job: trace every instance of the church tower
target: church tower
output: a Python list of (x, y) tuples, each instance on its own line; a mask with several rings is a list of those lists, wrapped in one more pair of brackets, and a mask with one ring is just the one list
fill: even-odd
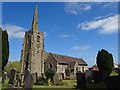
[(33, 19), (32, 23), (32, 27), (31, 30), (25, 32), (25, 35), (22, 49), (21, 54), (21, 61), (20, 59), (21, 67), (21, 73), (24, 74), (26, 69), (29, 69), (31, 73), (36, 75), (38, 76), (42, 76), (42, 75), (44, 72), (44, 34), (43, 32), (39, 32), (38, 25), (38, 10), (37, 3), (35, 6)]

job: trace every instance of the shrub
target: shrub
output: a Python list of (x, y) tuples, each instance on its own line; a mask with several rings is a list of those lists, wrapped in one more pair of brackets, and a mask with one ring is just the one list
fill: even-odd
[(98, 52), (96, 59), (97, 59), (97, 64), (98, 68), (102, 71), (105, 71), (108, 76), (112, 71), (113, 69), (113, 58), (112, 54), (107, 51), (103, 49), (102, 50)]
[(53, 78), (55, 74), (55, 70), (53, 68), (49, 68), (45, 73), (46, 78), (48, 81), (49, 77), (53, 83)]
[(36, 81), (35, 85), (47, 85), (47, 80), (45, 78), (41, 77), (39, 77)]

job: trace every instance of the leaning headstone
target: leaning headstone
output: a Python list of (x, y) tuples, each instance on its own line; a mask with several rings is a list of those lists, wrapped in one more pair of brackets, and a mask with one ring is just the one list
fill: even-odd
[(14, 81), (16, 70), (14, 67), (13, 69), (11, 69), (10, 77), (8, 78), (10, 78), (8, 84), (14, 84)]
[(85, 74), (80, 72), (79, 70), (76, 74), (77, 82), (77, 87), (78, 89), (85, 88), (86, 88), (86, 85)]
[(3, 85), (7, 77), (7, 73), (5, 72), (3, 72), (2, 77), (2, 83)]
[(34, 82), (33, 76), (28, 69), (26, 73), (27, 74), (25, 80), (24, 84), (25, 88), (25, 90), (32, 90), (32, 89)]

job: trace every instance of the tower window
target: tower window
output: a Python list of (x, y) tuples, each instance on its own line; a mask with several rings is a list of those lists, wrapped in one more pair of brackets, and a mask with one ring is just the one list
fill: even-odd
[(40, 36), (37, 36), (37, 42), (40, 42)]

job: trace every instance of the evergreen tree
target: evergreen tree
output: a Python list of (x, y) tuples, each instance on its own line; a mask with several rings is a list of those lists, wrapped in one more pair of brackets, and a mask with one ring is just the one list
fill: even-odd
[(48, 79), (52, 79), (50, 80), (53, 81), (53, 78), (55, 74), (55, 70), (52, 68), (48, 68), (46, 72), (45, 71), (45, 75), (48, 81)]
[(99, 69), (106, 72), (108, 76), (110, 73), (111, 73), (114, 65), (113, 62), (113, 58), (112, 54), (107, 51), (103, 49), (102, 50), (98, 52), (96, 59), (97, 59), (97, 62), (96, 62)]
[(8, 35), (6, 31), (3, 31), (0, 27), (0, 31), (2, 32), (2, 70), (3, 72), (4, 68), (6, 65), (8, 61), (9, 55), (9, 46)]

